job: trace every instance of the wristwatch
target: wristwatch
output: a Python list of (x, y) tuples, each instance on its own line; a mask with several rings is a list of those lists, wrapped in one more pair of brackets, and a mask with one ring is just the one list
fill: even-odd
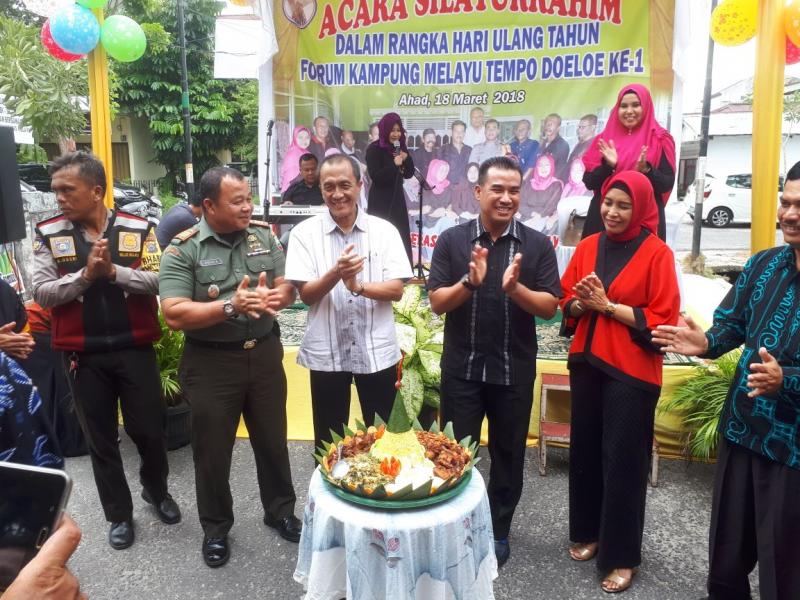
[(575, 299), (573, 303), (573, 305), (577, 311), (582, 312), (584, 308), (579, 299)]
[(223, 311), (224, 315), (228, 318), (234, 317), (236, 314), (236, 310), (231, 300), (229, 299), (224, 301), (223, 306)]
[(469, 273), (464, 274), (460, 281), (461, 284), (467, 289), (472, 292), (478, 289), (479, 286), (477, 286), (471, 283), (469, 277)]
[(351, 295), (357, 297), (362, 295), (364, 291), (364, 286), (363, 282), (359, 282), (359, 289), (355, 291), (350, 291)]
[(604, 310), (604, 313), (606, 316), (613, 317), (615, 313), (617, 308), (617, 304), (612, 302), (609, 300)]

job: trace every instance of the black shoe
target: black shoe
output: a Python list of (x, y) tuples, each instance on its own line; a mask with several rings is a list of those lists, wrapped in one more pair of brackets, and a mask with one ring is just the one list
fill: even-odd
[(508, 560), (510, 556), (510, 546), (507, 538), (500, 540), (495, 540), (494, 543), (495, 552), (498, 564), (498, 568), (502, 568)]
[(302, 526), (301, 521), (293, 515), (281, 518), (275, 518), (265, 514), (264, 523), (268, 526), (277, 530), (280, 536), (288, 541), (296, 543), (300, 541)]
[(141, 496), (143, 500), (153, 506), (157, 515), (162, 522), (166, 524), (175, 524), (181, 521), (181, 513), (179, 507), (168, 492), (163, 500), (156, 504), (150, 495), (147, 490), (143, 490)]
[(134, 530), (132, 520), (127, 520), (120, 522), (113, 522), (111, 525), (108, 536), (108, 540), (111, 547), (117, 550), (125, 549), (131, 546), (134, 541)]
[(230, 549), (227, 536), (222, 538), (212, 538), (204, 537), (202, 547), (203, 558), (208, 567), (214, 568), (222, 566), (227, 563), (230, 557)]

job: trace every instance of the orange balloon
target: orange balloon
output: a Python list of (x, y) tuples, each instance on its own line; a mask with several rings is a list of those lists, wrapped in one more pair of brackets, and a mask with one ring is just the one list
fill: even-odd
[(785, 8), (784, 25), (786, 34), (793, 44), (800, 47), (800, 0), (790, 0), (787, 4)]
[(710, 30), (710, 34), (713, 40), (721, 45), (734, 46), (742, 44), (755, 36), (756, 28), (757, 0), (726, 0), (716, 7), (712, 13)]

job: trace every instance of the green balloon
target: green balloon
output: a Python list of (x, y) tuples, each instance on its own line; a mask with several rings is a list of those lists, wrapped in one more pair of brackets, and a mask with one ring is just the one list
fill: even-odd
[(77, 4), (86, 8), (93, 9), (104, 8), (106, 5), (108, 0), (77, 0)]
[(147, 45), (145, 35), (140, 25), (128, 17), (120, 15), (112, 15), (105, 20), (101, 28), (100, 39), (108, 55), (121, 62), (131, 62), (140, 58), (144, 53)]

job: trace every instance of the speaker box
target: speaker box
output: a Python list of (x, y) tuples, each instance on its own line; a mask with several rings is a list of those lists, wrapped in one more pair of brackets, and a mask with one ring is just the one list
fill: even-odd
[(16, 148), (14, 140), (13, 129), (9, 127), (0, 126), (0, 244), (20, 240), (26, 238), (26, 228), (16, 158)]

